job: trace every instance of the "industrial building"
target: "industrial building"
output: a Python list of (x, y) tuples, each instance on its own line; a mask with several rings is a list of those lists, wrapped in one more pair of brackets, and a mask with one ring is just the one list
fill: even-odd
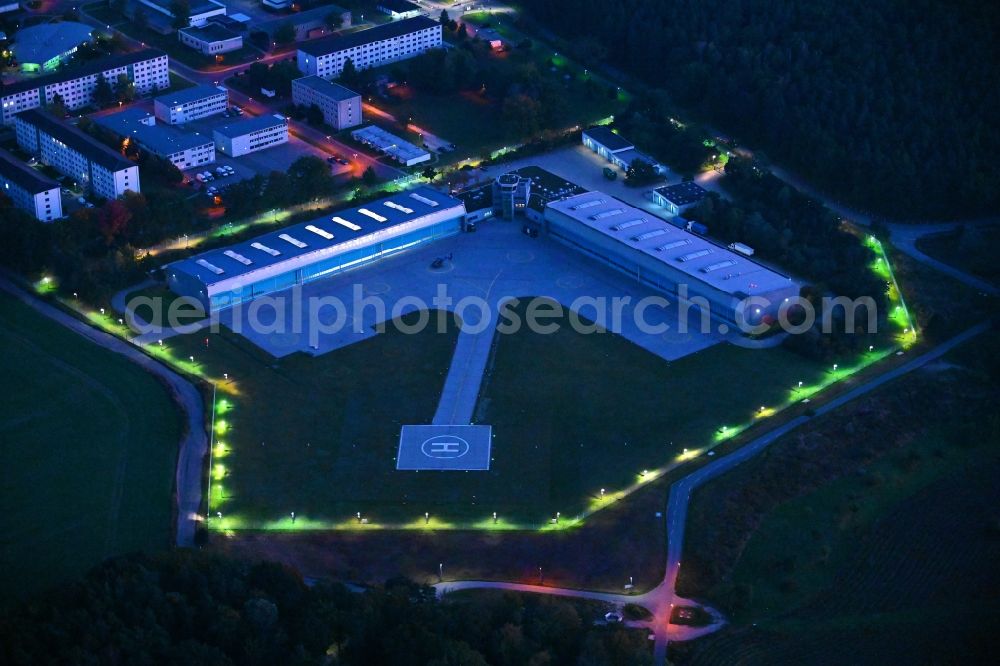
[(422, 12), (421, 8), (417, 5), (407, 0), (379, 0), (376, 8), (378, 11), (388, 15), (394, 20), (401, 20), (419, 16)]
[(698, 203), (707, 195), (707, 191), (694, 182), (684, 182), (678, 184), (656, 188), (652, 193), (653, 201), (666, 209), (669, 214), (676, 215)]
[(292, 81), (292, 98), (295, 105), (306, 106), (316, 105), (321, 111), (326, 124), (338, 130), (346, 129), (362, 123), (362, 104), (360, 94), (345, 87), (317, 76), (306, 76)]
[(182, 124), (189, 121), (224, 113), (227, 109), (229, 102), (228, 91), (224, 86), (200, 85), (159, 96), (154, 101), (154, 113), (156, 118), (170, 124)]
[(345, 61), (350, 59), (356, 69), (361, 70), (410, 58), (442, 45), (441, 23), (424, 16), (420, 16), (389, 23), (345, 35), (337, 35), (303, 44), (298, 48), (297, 61), (299, 70), (305, 75), (315, 75), (327, 79), (336, 78), (341, 74)]
[(98, 76), (103, 76), (114, 87), (121, 75), (125, 75), (134, 86), (137, 93), (146, 94), (155, 90), (166, 90), (170, 85), (168, 56), (162, 51), (151, 48), (140, 51), (103, 58), (75, 67), (70, 70), (6, 85), (0, 89), (0, 110), (3, 124), (12, 125), (14, 115), (24, 110), (52, 104), (56, 95), (60, 95), (66, 108), (72, 110), (92, 104)]
[(22, 72), (54, 71), (75, 53), (80, 45), (92, 41), (93, 26), (71, 21), (64, 21), (55, 23), (45, 23), (23, 28), (16, 33), (14, 43), (11, 48), (13, 54), (20, 66)]
[(232, 31), (214, 22), (207, 22), (201, 26), (178, 29), (178, 41), (207, 56), (214, 56), (237, 50), (243, 47), (243, 38), (241, 34)]
[(214, 162), (216, 157), (214, 141), (206, 136), (196, 132), (186, 132), (170, 125), (157, 124), (155, 117), (137, 108), (133, 108), (114, 114), (94, 118), (95, 122), (122, 137), (136, 142), (142, 148), (170, 161), (181, 170)]
[[(686, 285), (686, 299), (692, 301), (696, 296), (707, 300), (712, 317), (730, 323), (755, 325), (761, 322), (775, 320), (782, 302), (799, 295), (799, 285), (790, 278), (760, 264), (747, 257), (673, 225), (662, 219), (603, 193), (594, 191), (549, 202), (544, 211), (544, 227), (552, 237), (664, 293), (677, 294), (681, 285)], [(748, 297), (760, 297), (768, 302), (747, 302)]]
[(37, 109), (23, 111), (15, 117), (15, 128), (18, 145), (24, 150), (73, 180), (80, 186), (94, 195), (109, 199), (119, 198), (128, 190), (141, 192), (138, 166), (74, 126), (64, 123), (47, 112)]
[(410, 166), (431, 160), (429, 152), (407, 141), (376, 126), (372, 125), (364, 128), (352, 131), (351, 135), (354, 139), (379, 151), (391, 157), (401, 164)]
[(218, 127), (212, 131), (217, 150), (232, 157), (237, 157), (288, 142), (289, 138), (287, 117), (278, 114), (273, 114), (244, 119)]
[(180, 295), (195, 298), (209, 311), (217, 311), (269, 293), (277, 292), (335, 274), (430, 241), (458, 233), (465, 208), (462, 202), (428, 187), (419, 187), (378, 200), (269, 233), (227, 248), (211, 250), (167, 265), (163, 268), (169, 289)]
[(6, 151), (0, 149), (0, 192), (11, 199), (16, 207), (26, 211), (40, 221), (49, 222), (62, 217), (62, 210), (59, 184), (52, 179), (29, 167)]
[(582, 132), (582, 144), (624, 171), (628, 171), (633, 161), (641, 160), (652, 165), (656, 173), (665, 173), (665, 168), (652, 158), (637, 150), (632, 143), (606, 126), (596, 126)]

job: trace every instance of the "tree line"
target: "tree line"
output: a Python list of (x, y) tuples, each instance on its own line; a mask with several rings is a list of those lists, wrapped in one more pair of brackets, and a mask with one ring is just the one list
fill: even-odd
[(425, 666), (559, 666), (641, 666), (652, 663), (650, 644), (643, 632), (594, 624), (601, 610), (594, 606), (532, 595), (480, 594), (439, 602), (432, 589), (401, 578), (359, 593), (338, 584), (320, 583), (308, 587), (296, 572), (276, 563), (248, 563), (192, 551), (179, 551), (157, 556), (135, 556), (111, 560), (95, 568), (86, 578), (61, 586), (47, 596), (0, 613), (0, 660), (7, 664), (76, 663), (237, 664), (248, 665), (295, 664)]
[(854, 205), (892, 216), (943, 217), (991, 213), (1000, 208), (1000, 167), (995, 157), (1000, 147), (1000, 88), (997, 84), (996, 63), (1000, 61), (1000, 5), (969, 0), (915, 0), (903, 3), (886, 0), (626, 0), (610, 3), (599, 0), (525, 0), (526, 11), (578, 48), (591, 42), (611, 46), (591, 51), (592, 57), (637, 76), (709, 122), (752, 143), (831, 194)]

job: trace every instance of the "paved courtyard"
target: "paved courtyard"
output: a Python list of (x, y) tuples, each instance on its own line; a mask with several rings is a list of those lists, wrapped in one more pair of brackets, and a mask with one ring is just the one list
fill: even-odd
[[(277, 358), (299, 351), (317, 356), (376, 335), (376, 325), (396, 316), (428, 307), (456, 311), (465, 324), (465, 334), (487, 333), (491, 337), (504, 301), (541, 296), (558, 302), (587, 320), (599, 320), (594, 303), (604, 299), (607, 326), (643, 348), (667, 360), (674, 360), (705, 348), (722, 339), (716, 333), (700, 333), (700, 314), (692, 307), (687, 312), (687, 331), (679, 330), (679, 307), (672, 301), (670, 307), (648, 306), (641, 314), (646, 326), (639, 327), (636, 304), (646, 297), (663, 297), (640, 283), (544, 236), (533, 239), (521, 233), (519, 223), (492, 221), (482, 224), (476, 233), (466, 233), (432, 243), (341, 274), (258, 299), (219, 314), (222, 322)], [(616, 319), (611, 312), (614, 298), (628, 297), (621, 305)], [(439, 269), (430, 266), (436, 258), (450, 257)], [(489, 349), (489, 344), (469, 344), (470, 349)], [(488, 311), (490, 319), (481, 325), (483, 311)], [(434, 301), (443, 292), (450, 302)], [(617, 318), (622, 322), (620, 328), (613, 325)]]

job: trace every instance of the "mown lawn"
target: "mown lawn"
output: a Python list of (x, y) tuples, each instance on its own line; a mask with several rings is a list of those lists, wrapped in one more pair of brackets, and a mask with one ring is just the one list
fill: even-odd
[(0, 292), (0, 376), (4, 377), (3, 399), (0, 403), (0, 466), (4, 471), (0, 485), (0, 597), (7, 600), (23, 597), (81, 573), (107, 556), (126, 552), (168, 547), (171, 534), (171, 504), (175, 459), (182, 426), (177, 411), (163, 386), (152, 376), (117, 355), (100, 348), (38, 314), (6, 294)]

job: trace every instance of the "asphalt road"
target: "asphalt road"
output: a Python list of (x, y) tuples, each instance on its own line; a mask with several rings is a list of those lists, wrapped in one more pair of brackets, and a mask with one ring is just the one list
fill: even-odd
[[(590, 599), (614, 603), (639, 603), (651, 611), (654, 617), (650, 622), (634, 622), (629, 625), (649, 628), (654, 634), (654, 664), (665, 665), (668, 640), (688, 640), (722, 627), (722, 621), (701, 629), (669, 624), (670, 613), (674, 605), (688, 605), (694, 603), (676, 595), (676, 582), (681, 564), (687, 515), (691, 494), (696, 488), (758, 454), (786, 434), (807, 423), (814, 417), (800, 416), (759, 437), (728, 455), (718, 458), (671, 485), (666, 510), (667, 565), (663, 580), (656, 588), (640, 595), (617, 594), (513, 583), (478, 581), (443, 582), (435, 586), (439, 594), (468, 589), (497, 589)], [(816, 409), (815, 417), (832, 412), (847, 403), (930, 363), (990, 328), (990, 322), (984, 322), (904, 364), (872, 379)], [(718, 618), (718, 613), (708, 609)]]

